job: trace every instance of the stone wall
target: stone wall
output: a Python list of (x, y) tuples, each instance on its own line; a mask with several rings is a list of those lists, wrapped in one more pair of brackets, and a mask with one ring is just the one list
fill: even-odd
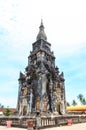
[(72, 122), (73, 124), (78, 123), (82, 123), (86, 122), (86, 115), (66, 115), (68, 116), (64, 116), (52, 117), (38, 117), (34, 118), (24, 117), (25, 116), (21, 117), (17, 117), (13, 116), (15, 117), (11, 116), (7, 117), (6, 116), (2, 117), (0, 117), (0, 125), (6, 125), (6, 121), (11, 120), (12, 122), (12, 126), (16, 127), (20, 127), (27, 128), (27, 123), (29, 120), (33, 120), (34, 122), (34, 128), (37, 123), (38, 127), (42, 128), (47, 127), (52, 127), (50, 126), (55, 127), (56, 126), (67, 125), (68, 124), (68, 120), (72, 120)]

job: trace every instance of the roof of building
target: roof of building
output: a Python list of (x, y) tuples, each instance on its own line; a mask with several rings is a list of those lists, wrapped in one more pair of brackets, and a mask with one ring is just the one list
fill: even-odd
[[(16, 112), (16, 108), (8, 108), (10, 109), (12, 113)], [(5, 112), (7, 108), (0, 108), (0, 112), (4, 112), (3, 113)]]

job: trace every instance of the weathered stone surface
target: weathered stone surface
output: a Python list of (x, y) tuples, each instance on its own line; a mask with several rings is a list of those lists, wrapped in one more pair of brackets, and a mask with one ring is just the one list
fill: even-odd
[(28, 114), (33, 113), (36, 111), (40, 111), (40, 113), (46, 112), (47, 113), (61, 114), (65, 114), (66, 112), (66, 106), (65, 93), (64, 76), (63, 71), (60, 75), (59, 70), (59, 68), (55, 66), (55, 57), (53, 52), (51, 52), (51, 44), (47, 42), (47, 38), (44, 31), (44, 28), (43, 21), (40, 26), (40, 28), (39, 32), (37, 36), (37, 40), (36, 42), (32, 44), (32, 51), (28, 57), (28, 64), (25, 70), (25, 73), (20, 72), (19, 83), (18, 103), (17, 108), (20, 116), (21, 115), (30, 115)]

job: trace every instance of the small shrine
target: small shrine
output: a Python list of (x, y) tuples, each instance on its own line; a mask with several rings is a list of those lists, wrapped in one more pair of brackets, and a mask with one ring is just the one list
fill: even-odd
[(17, 108), (19, 115), (23, 116), (27, 116), (31, 114), (33, 114), (38, 111), (38, 112), (42, 114), (43, 113), (47, 114), (52, 113), (58, 115), (62, 115), (66, 113), (66, 108), (65, 89), (65, 83), (64, 74), (62, 71), (60, 74), (59, 69), (55, 64), (55, 58), (54, 54), (51, 50), (51, 44), (47, 41), (47, 37), (44, 30), (44, 26), (42, 20), (39, 28), (39, 32), (37, 36), (36, 40), (37, 41), (32, 44), (32, 51), (31, 51), (29, 56), (28, 57), (28, 64), (25, 69), (25, 71), (24, 73), (20, 72), (20, 75), (18, 80), (19, 82), (18, 101)]

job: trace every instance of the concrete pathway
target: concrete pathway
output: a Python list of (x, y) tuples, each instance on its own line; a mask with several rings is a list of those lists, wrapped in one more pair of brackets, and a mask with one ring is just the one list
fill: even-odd
[(20, 128), (12, 127), (8, 128), (5, 126), (0, 126), (0, 130), (26, 130), (28, 129)]
[[(60, 126), (60, 127), (46, 128), (46, 129), (44, 129), (44, 130), (86, 130), (86, 123), (81, 123), (81, 124), (74, 124), (70, 126)], [(15, 127), (10, 127), (10, 128), (8, 128), (6, 126), (0, 126), (0, 130), (28, 130), (23, 128), (15, 128)], [(43, 130), (43, 129), (42, 130)]]

